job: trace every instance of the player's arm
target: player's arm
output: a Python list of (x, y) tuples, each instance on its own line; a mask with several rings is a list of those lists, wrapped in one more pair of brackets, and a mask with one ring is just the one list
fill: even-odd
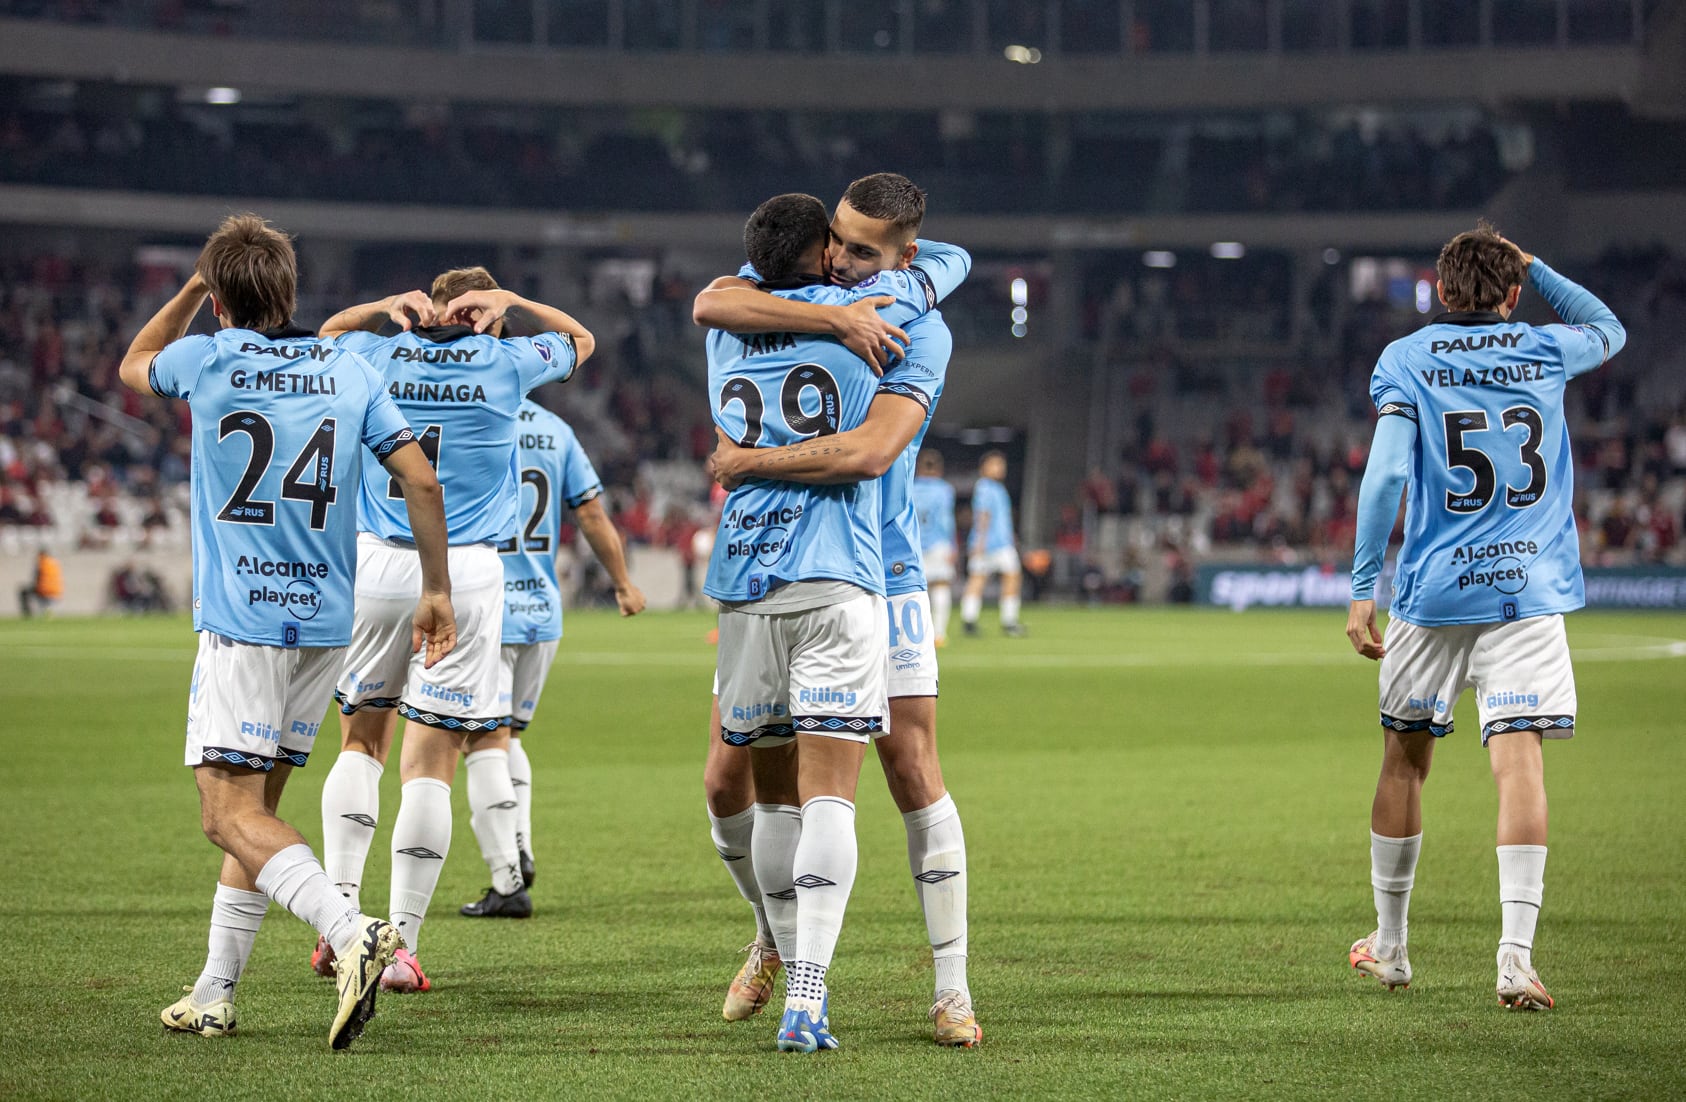
[(1567, 373), (1571, 377), (1596, 369), (1625, 346), (1626, 330), (1606, 304), (1589, 291), (1558, 273), (1530, 254), (1525, 254), (1529, 282), (1572, 330), (1557, 329), (1565, 355)]
[(742, 448), (717, 428), (719, 442), (715, 454), (716, 481), (729, 490), (751, 478), (814, 484), (847, 484), (880, 477), (910, 443), (925, 420), (926, 407), (904, 395), (882, 393), (875, 397), (862, 424), (844, 432), (776, 448)]
[(940, 303), (962, 284), (969, 275), (972, 264), (970, 254), (964, 249), (948, 243), (918, 239), (915, 243), (917, 251), (910, 267), (924, 274), (929, 280), (936, 302)]
[(1414, 416), (1401, 413), (1382, 416), (1378, 421), (1358, 495), (1354, 560), (1352, 571), (1352, 595), (1346, 633), (1355, 650), (1365, 658), (1380, 659), (1385, 652), (1376, 622), (1375, 593), (1389, 538), (1399, 509), (1400, 498), (1408, 479), (1412, 452), (1416, 444), (1418, 427)]
[(475, 333), (484, 333), (500, 319), (525, 334), (560, 333), (572, 338), (574, 346), (576, 367), (590, 357), (595, 348), (595, 337), (585, 326), (560, 309), (530, 300), (505, 289), (467, 291), (447, 304), (441, 315), (446, 322), (472, 324)]
[(134, 338), (120, 365), (119, 376), (122, 383), (137, 392), (149, 395), (157, 394), (151, 384), (151, 369), (154, 358), (170, 344), (182, 338), (209, 293), (209, 288), (196, 271), (179, 292), (159, 309)]
[(877, 295), (845, 305), (828, 305), (789, 300), (760, 290), (753, 282), (734, 275), (716, 278), (695, 297), (693, 308), (693, 322), (701, 327), (735, 333), (779, 332), (800, 332), (833, 337), (880, 372), (893, 360), (904, 355), (908, 339), (906, 332), (883, 318), (877, 310), (896, 301), (891, 296)]
[(574, 518), (580, 532), (611, 579), (620, 613), (624, 617), (634, 616), (645, 608), (645, 594), (632, 582), (626, 561), (622, 539), (603, 505), (602, 499), (599, 495), (579, 505), (574, 512)]
[(319, 336), (331, 340), (347, 332), (360, 331), (374, 332), (390, 321), (406, 332), (416, 324), (431, 325), (436, 324), (437, 318), (430, 296), (419, 290), (411, 290), (368, 303), (350, 307), (340, 311), (325, 321), (319, 331)]
[(419, 446), (412, 441), (399, 446), (384, 459), (384, 466), (401, 488), (422, 571), (422, 594), (413, 617), (412, 652), (420, 650), (425, 639), (427, 649), (425, 665), (430, 668), (453, 650), (456, 643), (456, 627), (451, 600), (451, 587), (448, 569), (448, 542), (441, 487), (434, 469)]

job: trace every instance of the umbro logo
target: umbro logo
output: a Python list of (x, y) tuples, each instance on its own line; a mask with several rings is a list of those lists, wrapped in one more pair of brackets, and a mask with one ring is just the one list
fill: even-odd
[(781, 891), (766, 893), (768, 897), (785, 901), (790, 901), (796, 899), (796, 890), (793, 888)]
[(914, 878), (919, 882), (930, 885), (936, 884), (959, 875), (959, 870), (930, 869), (918, 874)]
[(420, 859), (444, 860), (442, 855), (426, 847), (417, 846), (404, 848), (397, 851), (398, 853)]
[(810, 889), (825, 886), (835, 886), (835, 882), (811, 873), (802, 876), (794, 880), (795, 887)]
[(746, 855), (738, 854), (730, 854), (723, 850), (716, 849), (722, 860), (730, 862), (744, 859)]
[(374, 829), (377, 825), (377, 821), (374, 817), (364, 813), (345, 813), (341, 817), (370, 829)]
[(509, 800), (490, 805), (489, 810), (512, 810), (518, 807), (517, 801)]
[(512, 787), (526, 787), (530, 786), (530, 782), (523, 780), (512, 779)]

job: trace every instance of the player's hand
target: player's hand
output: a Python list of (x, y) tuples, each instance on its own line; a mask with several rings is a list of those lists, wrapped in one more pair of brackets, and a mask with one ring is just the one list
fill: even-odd
[(449, 302), (442, 313), (447, 324), (471, 324), (475, 333), (484, 333), (518, 303), (518, 297), (505, 289), (468, 291)]
[(849, 305), (836, 308), (833, 335), (851, 352), (865, 361), (880, 375), (895, 360), (904, 357), (908, 340), (905, 331), (889, 323), (878, 313), (878, 308), (894, 304), (893, 296), (879, 295), (865, 298)]
[(615, 596), (621, 617), (631, 617), (644, 610), (646, 606), (645, 596), (637, 586), (629, 584), (623, 589), (618, 587), (615, 591)]
[(1500, 240), (1514, 249), (1519, 253), (1524, 263), (1525, 271), (1534, 261), (1536, 257), (1532, 254), (1527, 252), (1517, 245), (1501, 235)]
[(412, 654), (421, 651), (425, 641), (426, 649), (424, 668), (431, 668), (454, 649), (458, 637), (453, 608), (449, 597), (443, 594), (430, 594), (424, 593), (417, 605), (412, 622)]
[(1370, 660), (1378, 660), (1384, 656), (1383, 638), (1377, 626), (1375, 604), (1373, 600), (1351, 601), (1346, 631), (1346, 635), (1358, 654)]
[(435, 324), (437, 317), (431, 298), (425, 293), (419, 290), (411, 290), (388, 298), (384, 304), (389, 318), (404, 331), (409, 332), (415, 323), (428, 326)]
[(745, 480), (740, 470), (743, 455), (750, 450), (742, 447), (717, 426), (717, 445), (713, 455), (713, 467), (712, 474), (715, 481), (728, 491), (736, 489)]

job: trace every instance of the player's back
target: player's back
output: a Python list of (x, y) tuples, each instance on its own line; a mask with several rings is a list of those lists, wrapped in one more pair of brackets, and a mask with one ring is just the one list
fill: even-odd
[[(448, 538), (451, 545), (502, 541), (514, 534), (519, 500), (516, 449), (516, 415), (526, 393), (543, 382), (567, 379), (576, 359), (572, 339), (557, 333), (508, 340), (474, 332), (466, 325), (417, 328), (385, 339), (369, 333), (344, 333), (338, 343), (368, 357), (387, 384), (389, 394), (410, 422), (425, 453), (436, 468), (444, 493)], [(400, 486), (379, 472), (367, 471), (360, 496), (361, 529), (388, 539), (412, 539)]]
[(601, 483), (569, 424), (562, 418), (527, 399), (518, 411), (519, 506), (517, 532), (498, 546), (504, 562), (505, 607), (502, 636), (504, 644), (525, 644), (561, 638), (563, 615), (555, 564), (561, 529), (561, 509), (578, 507), (601, 493)]
[[(757, 600), (785, 582), (826, 579), (849, 582), (882, 595), (884, 582), (879, 532), (881, 521), (877, 480), (836, 486), (752, 480), (729, 493), (704, 588), (709, 597), (731, 601)], [(879, 383), (867, 365), (834, 340), (789, 333), (731, 334), (716, 330), (708, 335), (710, 392), (716, 424), (745, 447), (776, 447), (855, 428), (864, 420)], [(834, 288), (815, 287), (776, 293), (813, 302), (812, 292), (836, 292)]]
[(954, 504), (955, 494), (952, 486), (944, 479), (926, 476), (915, 477), (912, 483), (912, 495), (924, 548), (953, 545), (955, 538)]
[(350, 640), (359, 476), (366, 466), (366, 445), (381, 455), (411, 438), (402, 418), (381, 393), (381, 380), (366, 361), (300, 330), (271, 334), (232, 328), (176, 341), (155, 358), (150, 376), (156, 393), (188, 399), (192, 414), (192, 490), (195, 628), (257, 645), (340, 646)]
[(1423, 625), (1492, 622), (1573, 610), (1585, 603), (1573, 512), (1573, 460), (1562, 406), (1568, 373), (1557, 326), (1538, 327), (1503, 320), (1495, 313), (1451, 314), (1389, 346), (1378, 363), (1371, 388), (1381, 414), (1412, 418), (1419, 429), (1407, 496), (1405, 539), (1395, 574), (1394, 616)]

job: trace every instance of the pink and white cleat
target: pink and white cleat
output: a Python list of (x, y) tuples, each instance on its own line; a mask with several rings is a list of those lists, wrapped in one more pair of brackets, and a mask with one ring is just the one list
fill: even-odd
[(380, 979), (381, 990), (397, 993), (425, 993), (431, 989), (431, 983), (421, 969), (417, 958), (408, 948), (398, 950), (392, 963), (385, 968)]
[(1399, 948), (1395, 956), (1387, 958), (1379, 957), (1376, 952), (1377, 933), (1373, 933), (1367, 937), (1354, 942), (1349, 952), (1349, 962), (1353, 968), (1376, 979), (1388, 990), (1409, 988), (1412, 977), (1412, 970), (1403, 947)]

